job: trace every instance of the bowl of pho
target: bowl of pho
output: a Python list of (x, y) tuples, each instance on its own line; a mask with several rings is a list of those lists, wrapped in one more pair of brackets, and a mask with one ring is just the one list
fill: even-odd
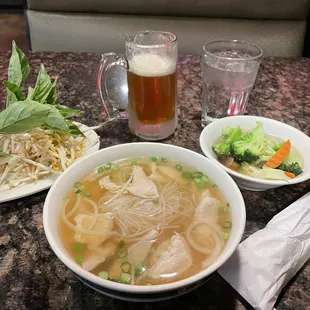
[(135, 301), (152, 301), (168, 299), (189, 292), (204, 283), (232, 254), (240, 242), (245, 226), (245, 205), (241, 194), (236, 184), (228, 174), (205, 157), (187, 149), (171, 145), (156, 143), (129, 143), (105, 148), (81, 160), (65, 171), (57, 180), (49, 191), (44, 205), (43, 218), (45, 234), (51, 247), (60, 260), (85, 284), (102, 293), (120, 299)]
[(275, 120), (256, 116), (235, 116), (221, 119), (208, 125), (202, 132), (200, 138), (200, 146), (205, 155), (214, 163), (230, 174), (239, 186), (245, 189), (256, 191), (261, 191), (286, 185), (296, 184), (310, 179), (310, 165), (308, 160), (310, 147), (310, 138), (305, 134), (299, 130), (291, 126)]

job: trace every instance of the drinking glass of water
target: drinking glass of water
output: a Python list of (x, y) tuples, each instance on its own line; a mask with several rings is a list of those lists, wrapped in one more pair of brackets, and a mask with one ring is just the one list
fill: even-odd
[(262, 56), (262, 50), (255, 45), (240, 41), (235, 40), (231, 41), (217, 41), (206, 43), (203, 47), (203, 55), (202, 60), (204, 88), (203, 92), (202, 113), (202, 125), (205, 126), (216, 119), (229, 116), (244, 114), (249, 95), (255, 81)]

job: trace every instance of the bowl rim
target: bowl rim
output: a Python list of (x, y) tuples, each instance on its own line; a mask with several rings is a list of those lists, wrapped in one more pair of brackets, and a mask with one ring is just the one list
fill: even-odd
[[(230, 117), (224, 117), (213, 122), (207, 125), (202, 131), (199, 138), (200, 147), (207, 158), (231, 175), (250, 182), (264, 185), (277, 186), (281, 186), (285, 185), (296, 184), (306, 181), (310, 178), (310, 171), (305, 171), (300, 175), (290, 180), (270, 180), (260, 179), (244, 175), (238, 172), (232, 170), (225, 166), (216, 159), (214, 154), (207, 149), (207, 145), (208, 145), (205, 141), (205, 137), (210, 130), (217, 127), (221, 127), (225, 126), (227, 120), (232, 118)], [(259, 116), (245, 115), (239, 115), (237, 116), (231, 116), (235, 119), (240, 119), (240, 122), (245, 119), (252, 119), (258, 121), (267, 122), (271, 122), (279, 126), (284, 127), (309, 140), (310, 145), (310, 137), (298, 129), (290, 125), (284, 123), (280, 121), (269, 118)], [(242, 128), (242, 124), (240, 127)]]
[[(246, 210), (244, 200), (239, 188), (231, 177), (207, 158), (200, 154), (188, 149), (173, 145), (149, 142), (138, 142), (134, 143), (126, 143), (107, 147), (85, 157), (68, 168), (55, 182), (49, 191), (45, 200), (43, 208), (43, 226), (46, 237), (50, 246), (56, 255), (69, 269), (83, 278), (99, 286), (105, 287), (112, 290), (117, 291), (135, 294), (153, 294), (179, 289), (185, 286), (189, 286), (205, 278), (213, 273), (223, 265), (235, 251), (241, 240), (244, 232), (246, 220)], [(185, 279), (165, 284), (148, 286), (128, 285), (117, 283), (99, 278), (99, 277), (85, 270), (77, 264), (73, 260), (66, 251), (63, 251), (57, 247), (57, 243), (54, 237), (49, 224), (48, 210), (51, 206), (54, 193), (59, 185), (65, 181), (68, 171), (75, 169), (79, 166), (83, 166), (85, 162), (104, 153), (108, 149), (113, 149), (116, 151), (124, 147), (134, 147), (142, 144), (146, 146), (155, 144), (161, 147), (171, 149), (176, 148), (180, 150), (180, 152), (187, 152), (191, 155), (197, 156), (201, 158), (205, 161), (214, 166), (214, 167), (222, 177), (227, 178), (230, 183), (230, 189), (235, 192), (235, 198), (240, 206), (239, 212), (240, 220), (240, 224), (236, 231), (236, 236), (232, 242), (228, 251), (223, 256), (208, 267), (196, 274)]]

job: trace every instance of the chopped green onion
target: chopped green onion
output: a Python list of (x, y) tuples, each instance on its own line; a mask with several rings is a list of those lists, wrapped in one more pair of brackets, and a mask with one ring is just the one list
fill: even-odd
[(175, 167), (177, 171), (182, 171), (183, 167), (181, 165), (177, 164)]
[(231, 228), (232, 227), (232, 223), (230, 221), (226, 221), (221, 225), (225, 228)]
[(99, 277), (103, 279), (108, 279), (108, 272), (104, 271), (102, 271), (98, 273), (98, 277)]
[(231, 207), (230, 206), (229, 202), (228, 204), (227, 202), (227, 208)]
[(213, 183), (215, 184), (212, 184), (212, 187), (215, 187), (213, 188), (217, 187), (217, 184)]
[(224, 232), (223, 235), (224, 240), (228, 240), (230, 236), (230, 234), (226, 232)]
[(113, 282), (120, 283), (124, 283), (120, 280), (111, 278), (108, 278), (108, 280)]
[(134, 276), (135, 274), (136, 278), (138, 276), (146, 270), (146, 267), (144, 263), (142, 262), (137, 262), (135, 266)]
[(82, 194), (86, 197), (89, 197), (87, 198), (91, 197), (91, 192), (88, 190), (84, 190)]
[(110, 163), (106, 164), (105, 165), (104, 163), (103, 168), (108, 170), (109, 169), (111, 168), (112, 164)]
[(219, 207), (219, 212), (222, 213), (226, 213), (230, 210), (226, 207), (224, 206), (220, 206), (222, 207)]
[(105, 168), (104, 170), (104, 167), (99, 167), (97, 170), (98, 173), (100, 173), (104, 172)]
[(205, 182), (200, 178), (195, 178), (194, 180), (197, 187), (199, 188), (203, 188), (205, 186)]
[(121, 280), (121, 282), (125, 284), (129, 284), (131, 279), (131, 278), (130, 274), (126, 273), (122, 273)]
[(208, 182), (209, 179), (208, 176), (204, 175), (200, 178), (205, 182)]
[(203, 177), (203, 173), (198, 171), (194, 172), (192, 174), (193, 179), (194, 178), (202, 178)]
[(117, 244), (116, 246), (118, 250), (119, 249), (120, 249), (124, 247), (125, 245), (125, 244), (124, 240), (120, 240)]
[(187, 171), (183, 172), (182, 173), (182, 177), (186, 179), (188, 179), (192, 178), (192, 173)]
[(159, 159), (155, 156), (152, 156), (150, 157), (151, 161), (155, 162)]
[(127, 260), (125, 263), (124, 261), (121, 265), (121, 269), (124, 273), (128, 273), (130, 271), (131, 265)]
[(77, 189), (75, 192), (75, 194), (78, 194), (82, 192), (82, 190), (81, 189)]
[(82, 256), (78, 256), (79, 257), (76, 257), (75, 261), (77, 262), (75, 263), (81, 264), (83, 261), (83, 257)]
[(78, 242), (74, 243), (73, 247), (74, 251), (82, 251), (84, 249), (84, 245)]
[(80, 188), (82, 185), (82, 183), (80, 182), (75, 182), (74, 185), (75, 188)]
[(113, 165), (111, 169), (114, 171), (119, 171), (120, 169), (120, 167), (116, 165), (114, 167)]
[(124, 247), (120, 249), (118, 253), (118, 257), (121, 258), (123, 258), (127, 256), (128, 255), (128, 251), (126, 247), (125, 249)]
[(163, 163), (167, 163), (168, 161), (168, 159), (166, 158), (161, 158), (161, 162)]
[(133, 166), (138, 164), (138, 162), (139, 161), (135, 160), (129, 165), (132, 165)]

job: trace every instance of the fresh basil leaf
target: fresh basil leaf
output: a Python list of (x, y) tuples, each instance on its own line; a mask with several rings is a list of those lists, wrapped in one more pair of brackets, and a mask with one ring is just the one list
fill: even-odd
[(43, 64), (41, 64), (41, 67), (37, 78), (35, 87), (34, 89), (33, 100), (37, 101), (44, 104), (44, 103), (48, 103), (47, 100), (49, 97), (49, 101), (55, 103), (56, 99), (56, 80), (52, 83), (51, 79), (46, 70)]
[(53, 105), (56, 104), (57, 97), (56, 90), (56, 84), (57, 80), (55, 79), (52, 84), (51, 87), (51, 88), (48, 95), (46, 99), (46, 103), (49, 104)]
[(43, 125), (51, 109), (51, 107), (47, 105), (43, 105), (37, 102), (30, 100), (23, 101), (18, 101), (12, 104), (0, 113), (0, 134), (13, 134), (24, 133), (29, 131), (35, 128)]
[(55, 107), (51, 106), (51, 109), (47, 116), (47, 117), (45, 121), (45, 125), (50, 128), (56, 131), (67, 132), (69, 132), (70, 131), (68, 126), (64, 118), (60, 113)]
[(84, 111), (70, 108), (70, 107), (65, 106), (61, 105), (57, 105), (56, 107), (64, 118), (69, 118), (71, 117), (80, 115), (84, 114)]
[(34, 92), (34, 88), (30, 87), (28, 87), (28, 91), (27, 100), (33, 100)]
[(21, 101), (25, 99), (21, 91), (20, 87), (15, 84), (9, 82), (9, 81), (5, 80), (3, 83), (6, 88), (7, 92), (7, 106), (17, 101)]
[(69, 121), (66, 121), (68, 126), (69, 126), (70, 132), (71, 135), (75, 137), (80, 136), (84, 136), (82, 137), (86, 136), (81, 131), (78, 126), (74, 124)]
[(12, 44), (12, 52), (9, 63), (8, 74), (8, 81), (11, 83), (16, 85), (20, 87), (23, 83), (29, 74), (30, 70), (29, 62), (28, 61), (25, 55), (16, 45), (15, 41), (13, 41)]

